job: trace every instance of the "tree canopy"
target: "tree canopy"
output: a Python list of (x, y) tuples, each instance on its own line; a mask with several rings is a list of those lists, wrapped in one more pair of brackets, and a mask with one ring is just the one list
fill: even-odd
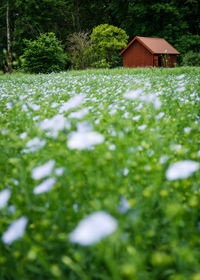
[(7, 49), (7, 27), (6, 23), (7, 17), (7, 8), (9, 5), (9, 20), (10, 26), (11, 48), (18, 56), (22, 54), (24, 50), (24, 39), (36, 39), (41, 33), (50, 32), (54, 32), (59, 40), (64, 43), (69, 35), (75, 32), (92, 32), (92, 29), (101, 24), (109, 24), (124, 29), (131, 40), (136, 35), (141, 36), (158, 37), (162, 37), (166, 39), (171, 43), (182, 53), (188, 52), (189, 50), (198, 51), (200, 44), (200, 5), (198, 0), (188, 0), (184, 1), (180, 0), (101, 0), (92, 1), (86, 0), (39, 0), (1, 0), (0, 13), (0, 59), (1, 61), (3, 49)]

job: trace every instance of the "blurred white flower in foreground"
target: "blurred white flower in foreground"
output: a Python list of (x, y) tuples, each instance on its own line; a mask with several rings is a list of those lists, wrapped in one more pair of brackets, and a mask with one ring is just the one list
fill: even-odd
[(48, 162), (41, 166), (37, 167), (32, 170), (32, 178), (36, 180), (43, 178), (49, 175), (52, 171), (55, 165), (55, 160), (49, 160)]
[(27, 136), (27, 132), (22, 132), (24, 133), (21, 133), (19, 137), (21, 138), (19, 139), (23, 139), (22, 140), (26, 138)]
[(6, 189), (0, 192), (0, 209), (1, 209), (6, 206), (7, 203), (9, 199), (11, 194), (10, 190)]
[(41, 140), (37, 137), (36, 137), (32, 139), (26, 143), (26, 148), (22, 150), (23, 153), (36, 152), (41, 149), (41, 148), (45, 146), (46, 142), (46, 140), (44, 139)]
[(169, 166), (169, 167), (166, 172), (166, 178), (170, 181), (178, 179), (183, 179), (187, 178), (199, 169), (199, 165), (200, 166), (198, 162), (190, 160), (184, 160), (175, 163)]
[(88, 115), (89, 109), (88, 108), (84, 108), (80, 110), (79, 111), (70, 113), (68, 117), (69, 118), (82, 119), (87, 113)]
[(99, 211), (92, 214), (85, 218), (80, 222), (76, 228), (70, 235), (70, 241), (74, 243), (77, 243), (84, 246), (91, 245), (99, 241), (105, 237), (111, 234), (115, 231), (117, 227), (117, 223), (116, 219), (111, 216), (107, 213), (103, 211)]
[(162, 104), (159, 98), (154, 94), (150, 94), (144, 93), (142, 89), (140, 87), (139, 89), (133, 90), (132, 90), (128, 92), (123, 95), (126, 99), (133, 100), (144, 101), (142, 102), (148, 103), (152, 103), (155, 109), (160, 109), (160, 108)]
[(123, 214), (127, 212), (130, 208), (130, 205), (127, 199), (125, 198), (127, 197), (122, 196), (120, 200), (120, 204), (118, 208), (118, 212)]
[(57, 176), (61, 176), (64, 172), (64, 167), (60, 167), (55, 169), (55, 173)]
[(6, 232), (2, 235), (2, 239), (3, 243), (10, 245), (8, 244), (10, 244), (14, 241), (20, 238), (24, 235), (25, 229), (28, 221), (27, 217), (23, 216), (22, 217), (14, 221), (8, 228)]
[(67, 111), (77, 107), (81, 105), (84, 101), (85, 95), (83, 94), (78, 94), (68, 100), (67, 102), (63, 103), (63, 104), (59, 110), (59, 113), (67, 112)]
[(70, 137), (67, 143), (68, 148), (73, 149), (77, 149), (82, 150), (91, 148), (93, 145), (100, 144), (104, 141), (104, 136), (97, 132), (92, 131), (84, 132), (78, 132), (80, 131), (71, 133), (69, 137)]
[(50, 191), (55, 183), (56, 183), (56, 179), (54, 178), (51, 178), (47, 179), (37, 186), (35, 187), (33, 192), (35, 193), (33, 194), (39, 194), (41, 193)]
[(148, 126), (144, 124), (137, 127), (139, 128), (137, 129), (141, 130), (141, 131), (146, 129), (147, 127)]
[(44, 130), (48, 131), (48, 136), (55, 138), (59, 135), (58, 134), (59, 131), (65, 129), (63, 128), (68, 128), (68, 130), (71, 126), (70, 122), (61, 114), (57, 114), (59, 115), (56, 115), (50, 119), (46, 119), (40, 122), (39, 125), (42, 130)]

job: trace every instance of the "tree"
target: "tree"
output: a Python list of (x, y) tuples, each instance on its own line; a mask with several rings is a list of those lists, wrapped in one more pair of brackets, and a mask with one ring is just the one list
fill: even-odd
[(74, 69), (83, 69), (87, 68), (90, 64), (90, 58), (88, 52), (88, 50), (91, 46), (89, 35), (88, 33), (82, 32), (78, 32), (80, 33), (75, 33), (71, 34), (68, 38), (67, 44), (69, 55), (70, 53), (70, 58), (73, 70)]
[(110, 25), (106, 24), (102, 24), (93, 29), (93, 30), (90, 37), (91, 37), (92, 50), (94, 59), (94, 61), (98, 63), (100, 60), (104, 60), (107, 67), (113, 67), (118, 66), (119, 60), (120, 59), (119, 52), (126, 46), (128, 39), (128, 37), (125, 31), (117, 27)]
[(27, 71), (31, 73), (47, 73), (60, 71), (65, 69), (66, 61), (66, 57), (64, 53), (63, 49), (60, 43), (56, 37), (54, 33), (49, 33), (45, 34), (41, 34), (37, 39), (33, 41), (31, 40), (27, 40), (26, 43), (27, 47), (26, 48), (23, 56), (24, 60), (24, 64), (23, 66), (25, 71)]

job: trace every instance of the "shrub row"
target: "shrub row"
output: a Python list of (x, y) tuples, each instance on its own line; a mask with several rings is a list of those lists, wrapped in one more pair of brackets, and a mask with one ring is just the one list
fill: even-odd
[[(36, 40), (24, 40), (25, 46), (23, 57), (17, 58), (13, 55), (13, 59), (12, 67), (24, 70), (25, 72), (34, 73), (44, 73), (57, 72), (71, 68), (74, 69), (99, 68), (111, 68), (123, 65), (122, 64), (122, 57), (120, 57), (119, 53), (126, 45), (128, 41), (128, 37), (125, 31), (117, 27), (106, 24), (101, 24), (92, 30), (91, 34), (84, 32), (74, 33), (69, 36), (64, 47), (56, 37), (54, 33), (41, 34)], [(200, 66), (200, 53), (191, 52), (186, 53), (182, 60), (182, 65), (187, 66)], [(7, 52), (4, 49), (4, 67), (5, 71), (8, 64)]]

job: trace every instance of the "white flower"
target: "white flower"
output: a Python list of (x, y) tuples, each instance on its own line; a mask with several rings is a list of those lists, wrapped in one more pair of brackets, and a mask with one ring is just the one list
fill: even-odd
[(185, 133), (189, 133), (192, 129), (191, 127), (185, 127), (184, 130)]
[(24, 132), (19, 135), (20, 139), (22, 139), (22, 140), (26, 138), (27, 136), (27, 132)]
[(167, 162), (169, 158), (169, 156), (168, 155), (164, 155), (160, 157), (159, 162), (161, 164), (163, 164)]
[(56, 179), (54, 178), (51, 178), (47, 179), (37, 186), (35, 187), (33, 192), (35, 193), (33, 194), (39, 194), (41, 193), (50, 191), (55, 183), (56, 183)]
[(35, 104), (31, 103), (28, 104), (30, 108), (34, 111), (38, 111), (40, 109), (40, 105)]
[(44, 130), (48, 131), (48, 136), (55, 138), (57, 137), (59, 131), (64, 129), (66, 126), (66, 128), (70, 128), (70, 124), (62, 114), (57, 114), (59, 115), (56, 115), (50, 119), (46, 119), (39, 123), (40, 128)]
[(92, 131), (88, 131), (90, 132), (74, 132), (70, 134), (70, 137), (67, 143), (69, 149), (77, 149), (82, 150), (91, 148), (93, 145), (100, 144), (104, 141), (104, 135), (103, 137), (100, 133)]
[(126, 99), (135, 100), (139, 98), (143, 92), (143, 90), (139, 88), (140, 89), (132, 90), (128, 92), (123, 95)]
[(99, 211), (92, 214), (85, 218), (80, 222), (76, 228), (70, 235), (70, 241), (84, 246), (91, 245), (99, 241), (105, 237), (111, 234), (115, 231), (117, 227), (117, 223), (116, 219), (115, 219), (107, 213), (103, 211)]
[(147, 126), (148, 125), (142, 124), (144, 125), (138, 126), (139, 131), (140, 130), (145, 130)]
[(41, 129), (46, 130), (60, 130), (64, 129), (65, 124), (65, 120), (66, 120), (64, 116), (61, 114), (57, 114), (59, 115), (56, 115), (50, 119), (46, 119), (40, 122), (39, 125)]
[(10, 190), (6, 189), (0, 192), (0, 209), (4, 208), (6, 205), (9, 199), (11, 194)]
[(23, 153), (36, 152), (41, 149), (41, 148), (45, 146), (46, 142), (46, 140), (44, 139), (41, 140), (37, 137), (36, 137), (32, 139), (26, 143), (26, 148), (22, 150)]
[(139, 115), (137, 115), (133, 117), (133, 118), (131, 119), (136, 121), (140, 119), (142, 117)]
[(155, 115), (155, 119), (158, 120), (162, 118), (165, 114), (164, 112), (160, 112), (156, 117)]
[(129, 169), (125, 168), (124, 167), (123, 174), (125, 176), (127, 176), (129, 172)]
[(16, 240), (17, 240), (23, 236), (25, 231), (26, 226), (28, 221), (27, 217), (23, 216), (22, 217), (14, 221), (8, 228), (6, 232), (2, 235), (2, 239), (3, 243), (10, 245), (10, 244)]
[(64, 170), (64, 168), (62, 167), (57, 168), (55, 169), (55, 173), (57, 176), (61, 176), (63, 174)]
[(116, 145), (115, 144), (111, 144), (108, 148), (110, 150), (115, 150), (116, 149)]
[(118, 212), (121, 213), (125, 213), (129, 210), (130, 206), (130, 205), (127, 199), (123, 196), (122, 196), (120, 200), (120, 204), (118, 208)]
[(176, 77), (179, 81), (180, 80), (183, 79), (185, 76), (185, 74), (182, 74)]
[(181, 87), (176, 89), (176, 91), (181, 92), (185, 91), (185, 87), (183, 86)]
[(63, 103), (63, 104), (60, 109), (59, 112), (60, 113), (66, 112), (70, 110), (71, 109), (75, 108), (81, 105), (84, 101), (85, 95), (83, 94), (78, 94), (68, 100), (67, 102)]
[(166, 173), (166, 178), (170, 181), (179, 179), (183, 179), (187, 178), (199, 169), (199, 163), (195, 161), (189, 160), (184, 160), (175, 163), (170, 166), (169, 167)]
[(155, 109), (160, 109), (160, 108), (162, 104), (159, 98), (154, 94), (149, 94), (143, 93), (143, 90), (141, 89), (137, 89), (126, 93), (123, 95), (126, 99), (133, 100), (137, 100), (142, 101), (146, 103), (148, 103), (152, 102)]
[(37, 167), (32, 170), (32, 178), (35, 180), (37, 180), (45, 177), (49, 175), (52, 171), (55, 165), (55, 160), (49, 160), (48, 162), (41, 166)]
[(85, 132), (92, 131), (93, 128), (91, 123), (86, 121), (82, 121), (82, 122), (77, 123), (76, 128), (77, 126), (77, 131), (80, 132)]
[(88, 114), (89, 111), (88, 108), (83, 108), (83, 109), (76, 112), (73, 112), (69, 114), (68, 118), (81, 119), (87, 114)]

